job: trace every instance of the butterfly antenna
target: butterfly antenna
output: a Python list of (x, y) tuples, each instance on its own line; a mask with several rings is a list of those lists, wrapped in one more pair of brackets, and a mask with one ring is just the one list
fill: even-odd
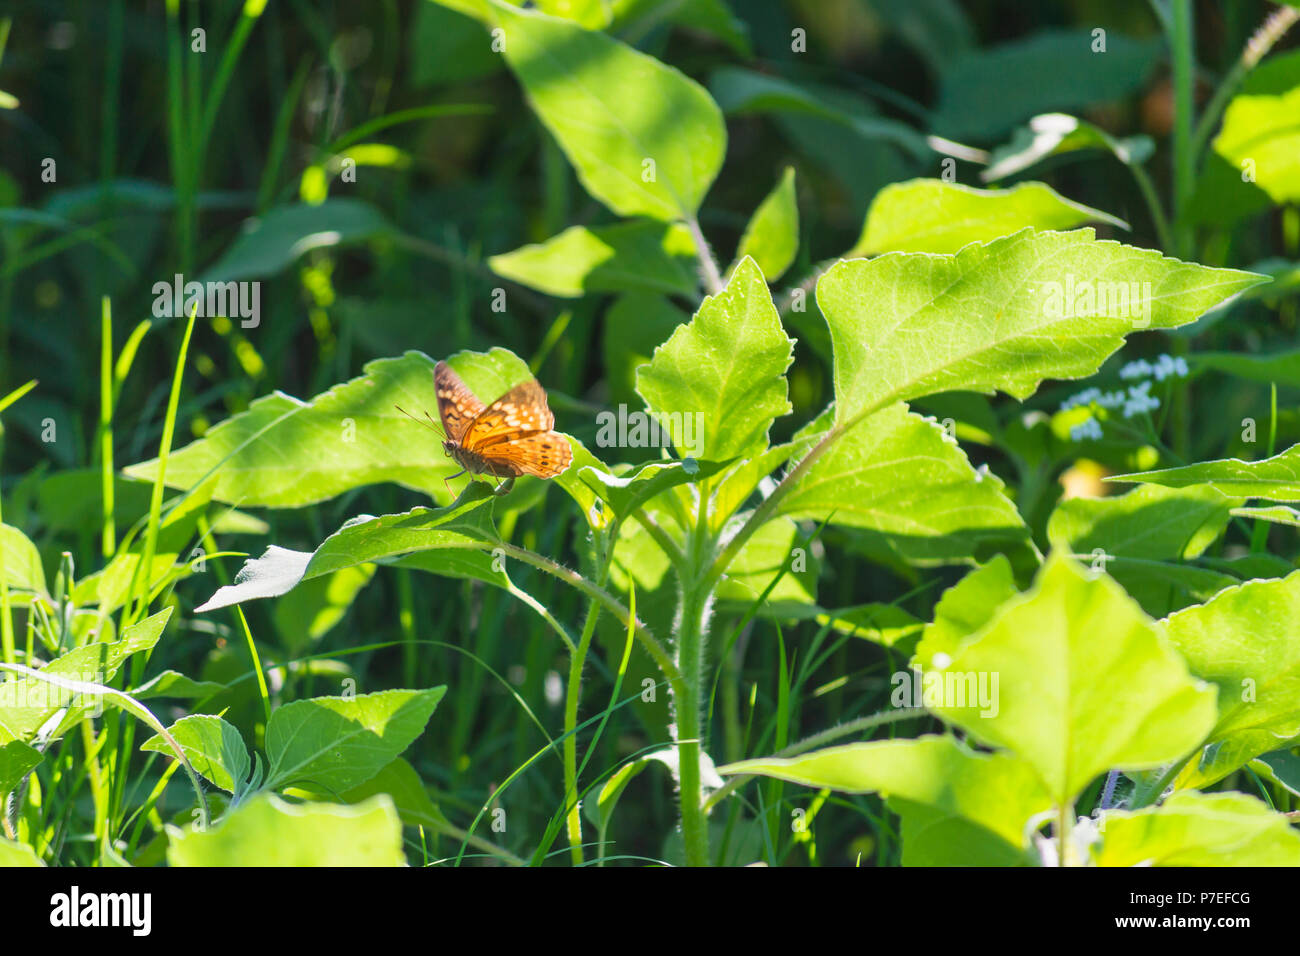
[(433, 420), (426, 410), (425, 415), (428, 420), (427, 422), (408, 412), (399, 405), (393, 406), (400, 412), (418, 424), (424, 427), (430, 427), (445, 439), (446, 437), (445, 433)]

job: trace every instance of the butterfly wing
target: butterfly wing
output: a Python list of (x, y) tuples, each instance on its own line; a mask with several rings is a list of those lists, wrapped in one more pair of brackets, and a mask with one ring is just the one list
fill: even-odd
[(463, 444), (467, 431), (472, 423), (485, 411), (485, 407), (446, 362), (438, 361), (433, 372), (439, 413), (447, 439), (458, 444)]
[(512, 442), (531, 433), (548, 433), (554, 426), (554, 416), (548, 406), (545, 391), (535, 379), (517, 385), (480, 412), (469, 425), (460, 441), (469, 450), (482, 454), (493, 445), (504, 442)]
[(573, 458), (570, 444), (564, 436), (550, 430), (541, 432), (533, 432), (517, 438), (495, 443), (478, 452), (489, 465), (500, 465), (510, 469), (515, 474), (525, 474), (544, 479), (554, 478), (568, 468)]

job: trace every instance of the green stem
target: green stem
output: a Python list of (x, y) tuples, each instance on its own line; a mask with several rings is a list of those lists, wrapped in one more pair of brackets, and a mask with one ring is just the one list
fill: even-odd
[(709, 578), (713, 549), (708, 518), (709, 482), (699, 482), (697, 515), (690, 537), (687, 566), (680, 578), (681, 589), (676, 640), (677, 663), (682, 675), (681, 688), (674, 688), (673, 711), (679, 762), (678, 773), (680, 808), (685, 857), (688, 866), (709, 866), (707, 816), (704, 808), (700, 766), (703, 749), (701, 691), (705, 666), (704, 644), (710, 615), (713, 586)]
[[(583, 865), (581, 814), (577, 788), (577, 736), (576, 731), (581, 694), (581, 681), (586, 658), (592, 642), (600, 607), (594, 600), (589, 602), (582, 632), (576, 648), (571, 648), (569, 674), (567, 683), (564, 722), (563, 758), (567, 812), (566, 825), (572, 862), (576, 866)], [(601, 569), (601, 586), (608, 574), (610, 548), (606, 544), (603, 534), (597, 533), (596, 539)], [(629, 617), (635, 617), (634, 605), (629, 611)]]
[(1072, 825), (1074, 810), (1073, 804), (1067, 801), (1058, 806), (1058, 815), (1056, 825), (1056, 830), (1058, 857), (1058, 867), (1074, 866), (1073, 851), (1073, 843), (1071, 839)]
[(1229, 72), (1220, 83), (1196, 126), (1191, 145), (1191, 151), (1194, 165), (1198, 163), (1219, 120), (1244, 77), (1300, 18), (1300, 8), (1285, 6), (1277, 9), (1260, 27), (1248, 42)]
[(703, 233), (697, 218), (693, 216), (686, 220), (685, 224), (690, 232), (695, 245), (706, 289), (710, 295), (715, 295), (723, 290), (724, 283), (716, 261), (713, 256), (712, 251)]
[(1190, 254), (1191, 234), (1185, 216), (1186, 208), (1194, 190), (1195, 158), (1193, 151), (1194, 97), (1194, 85), (1193, 13), (1190, 0), (1171, 0), (1171, 16), (1168, 36), (1172, 58), (1172, 82), (1175, 114), (1173, 127), (1174, 247), (1171, 251), (1173, 255), (1186, 260)]

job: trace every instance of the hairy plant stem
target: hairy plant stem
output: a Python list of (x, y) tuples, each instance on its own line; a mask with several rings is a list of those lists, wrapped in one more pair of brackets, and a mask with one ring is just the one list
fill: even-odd
[(714, 585), (708, 579), (714, 545), (708, 522), (709, 482), (703, 481), (697, 486), (698, 506), (696, 520), (690, 534), (686, 567), (681, 575), (676, 640), (677, 665), (682, 675), (680, 691), (674, 686), (673, 700), (674, 734), (678, 750), (678, 779), (682, 831), (686, 865), (691, 866), (709, 866), (708, 829), (701, 782), (702, 726), (702, 690), (705, 667), (704, 649)]
[(703, 278), (708, 294), (715, 295), (722, 291), (725, 286), (716, 261), (713, 256), (712, 251), (703, 233), (697, 218), (691, 217), (684, 222), (695, 244)]

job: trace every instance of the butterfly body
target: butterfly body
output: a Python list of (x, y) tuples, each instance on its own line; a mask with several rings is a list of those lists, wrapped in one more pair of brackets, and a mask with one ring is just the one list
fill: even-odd
[(567, 438), (553, 431), (554, 417), (548, 407), (545, 392), (535, 379), (521, 383), (487, 406), (483, 405), (445, 361), (435, 365), (434, 376), (439, 413), (445, 436), (443, 447), (446, 454), (459, 464), (465, 473), (512, 479), (526, 474), (545, 479), (554, 477), (566, 470), (572, 461), (572, 451)]

